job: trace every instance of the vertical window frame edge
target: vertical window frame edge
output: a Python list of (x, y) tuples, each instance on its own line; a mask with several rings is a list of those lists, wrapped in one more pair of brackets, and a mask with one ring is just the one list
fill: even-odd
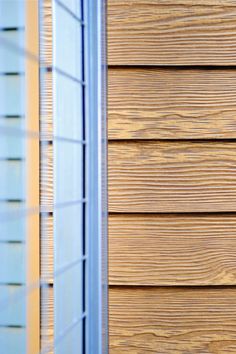
[(106, 103), (106, 0), (88, 0), (84, 1), (85, 9), (85, 61), (86, 65), (85, 72), (86, 114), (88, 118), (87, 131), (88, 138), (86, 183), (87, 183), (88, 206), (87, 215), (88, 251), (89, 255), (87, 285), (88, 322), (86, 325), (88, 335), (86, 339), (88, 353), (95, 354), (108, 354), (108, 301), (107, 250), (107, 154)]

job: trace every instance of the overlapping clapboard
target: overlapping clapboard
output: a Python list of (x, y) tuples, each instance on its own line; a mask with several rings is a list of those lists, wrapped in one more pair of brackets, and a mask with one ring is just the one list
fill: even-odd
[(236, 300), (235, 245), (236, 229), (235, 217), (236, 205), (236, 90), (235, 64), (236, 60), (236, 2), (216, 0), (197, 1), (187, 0), (170, 1), (154, 0), (121, 1), (109, 0), (108, 7), (109, 116), (109, 152), (110, 234), (110, 354), (127, 353), (133, 354), (142, 353), (165, 354), (176, 353), (236, 353)]

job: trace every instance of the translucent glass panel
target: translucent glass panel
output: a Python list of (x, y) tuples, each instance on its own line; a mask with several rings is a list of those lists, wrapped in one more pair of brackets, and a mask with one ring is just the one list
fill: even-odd
[(26, 334), (25, 329), (18, 327), (3, 327), (1, 328), (0, 329), (0, 339), (1, 347), (5, 349), (4, 353), (11, 354), (15, 354), (18, 352), (19, 348), (22, 350), (22, 353), (25, 353), (26, 347), (25, 345), (26, 341)]
[[(24, 64), (22, 60), (22, 58), (17, 51), (12, 50), (10, 46), (5, 45), (0, 46), (0, 58), (1, 56), (0, 65), (0, 72), (4, 72), (8, 73), (13, 72), (23, 72), (24, 70)], [(20, 27), (21, 28), (14, 28), (14, 27), (5, 30), (1, 32), (1, 36), (2, 40), (5, 43), (9, 43), (9, 45), (17, 46), (19, 43), (23, 43), (24, 41), (24, 29)]]
[(56, 253), (55, 262), (57, 270), (60, 270), (61, 268), (79, 261), (83, 258), (82, 247), (82, 221), (83, 223), (82, 216), (83, 211), (81, 203), (77, 203), (79, 204), (68, 206), (64, 208), (59, 208), (56, 212), (55, 219), (56, 245)]
[[(22, 286), (16, 285), (0, 285), (0, 301), (4, 301), (5, 299), (9, 299), (10, 303), (10, 306), (5, 306), (5, 307), (1, 309), (0, 326), (3, 326), (20, 327), (24, 326), (26, 322), (25, 317), (26, 308), (25, 307), (25, 300), (23, 296), (19, 297), (20, 292), (22, 292)], [(9, 354), (7, 353), (9, 352), (5, 351), (3, 352)], [(1, 348), (5, 348), (1, 346)]]
[(0, 172), (0, 257), (1, 261), (0, 276), (0, 351), (5, 354), (25, 353), (26, 300), (24, 296), (19, 296), (25, 287), (26, 279), (25, 258), (26, 260), (25, 227), (25, 218), (20, 216), (20, 211), (25, 208), (25, 137), (22, 133), (25, 129), (25, 59), (15, 48), (25, 47), (25, 34), (24, 1), (0, 0)]
[(77, 202), (81, 201), (83, 196), (82, 183), (82, 147), (80, 143), (75, 142), (59, 141), (54, 141), (54, 153), (56, 161), (55, 166), (55, 197), (54, 199), (56, 204)]
[(74, 80), (62, 74), (56, 72), (54, 73), (55, 87), (55, 102), (56, 100), (55, 109), (55, 116), (57, 117), (54, 123), (55, 131), (58, 136), (66, 137), (67, 138), (81, 140), (82, 138), (82, 119), (77, 118), (82, 116), (82, 88), (81, 84)]
[(19, 132), (22, 128), (23, 130), (24, 123), (24, 119), (14, 118), (9, 119), (7, 118), (1, 118), (0, 121), (2, 132), (0, 142), (0, 159), (9, 158), (9, 159), (24, 158), (24, 143), (23, 145), (21, 140), (25, 138), (20, 134), (18, 134), (22, 136), (18, 136), (17, 132)]
[(0, 215), (2, 216), (0, 222), (1, 222), (0, 233), (0, 243), (5, 241), (6, 242), (22, 241), (23, 242), (25, 238), (25, 222), (24, 218), (20, 217), (16, 217), (21, 214), (21, 211), (24, 207), (24, 203), (18, 202), (19, 201), (12, 202), (4, 201), (0, 201)]
[(1, 28), (9, 29), (10, 28), (20, 28), (24, 27), (25, 23), (25, 7), (24, 0), (1, 0), (0, 13), (0, 18)]
[[(66, 8), (67, 2), (71, 4), (71, 9), (79, 7), (81, 1), (63, 1), (59, 2), (55, 1), (54, 11), (55, 21), (55, 29), (54, 36), (56, 42), (55, 45), (54, 50), (56, 61), (56, 66), (61, 70), (69, 75), (76, 80), (82, 80), (82, 52), (81, 29), (81, 24), (75, 16), (73, 16), (73, 12), (64, 9)], [(63, 6), (59, 4), (65, 4)]]
[(25, 194), (24, 181), (24, 162), (20, 160), (9, 160), (7, 159), (0, 161), (0, 168), (1, 172), (0, 177), (0, 198), (4, 200), (19, 200), (24, 201)]
[[(0, 98), (1, 102), (0, 111), (0, 117), (5, 117), (6, 116), (10, 118), (15, 116), (20, 117), (24, 115), (25, 111), (24, 103), (25, 95), (25, 89), (24, 76), (20, 74), (16, 73), (16, 74), (13, 73), (5, 75), (4, 76), (4, 72), (0, 77)], [(9, 91), (11, 93), (9, 96)]]
[[(82, 262), (79, 263), (70, 267), (60, 274), (57, 279), (55, 287), (56, 297), (56, 301), (55, 305), (57, 310), (55, 314), (55, 330), (57, 335), (60, 335), (67, 331), (67, 329), (73, 326), (74, 322), (78, 322), (81, 321), (82, 315), (82, 294), (81, 289), (83, 284), (82, 281)], [(81, 336), (77, 338), (77, 344), (81, 340)]]
[(80, 341), (81, 335), (83, 331), (83, 323), (81, 319), (80, 321), (73, 323), (66, 336), (63, 336), (62, 340), (60, 341), (60, 345), (58, 345), (57, 352), (57, 354), (61, 354), (68, 353), (74, 354), (83, 353), (83, 345), (81, 339)]
[(77, 18), (81, 19), (81, 2), (76, 0), (65, 0), (61, 3), (65, 6), (71, 11), (73, 15), (77, 16)]
[[(1, 261), (0, 274), (0, 283), (10, 283), (15, 284), (13, 283), (19, 284), (24, 283), (25, 279), (25, 262), (23, 261), (25, 258), (25, 245), (22, 243), (9, 243), (5, 242), (0, 245), (0, 257)], [(7, 273), (6, 271), (7, 268)]]
[[(86, 202), (84, 178), (84, 147), (85, 141), (83, 115), (83, 49), (82, 26), (79, 17), (81, 13), (81, 6), (80, 1), (66, 0), (68, 1), (54, 1), (53, 21), (54, 25), (53, 60), (53, 65), (55, 69), (53, 73), (54, 89), (54, 134), (55, 138), (53, 143), (54, 171), (54, 256), (54, 324), (55, 354), (80, 354), (85, 353), (83, 346), (83, 333), (85, 313), (84, 302), (84, 266), (86, 257), (84, 253), (84, 203)], [(61, 341), (58, 345), (57, 340)]]

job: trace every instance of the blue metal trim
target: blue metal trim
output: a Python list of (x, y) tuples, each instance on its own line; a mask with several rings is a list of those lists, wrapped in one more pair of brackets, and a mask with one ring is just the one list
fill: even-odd
[(88, 119), (87, 131), (88, 143), (87, 150), (88, 158), (87, 175), (88, 199), (91, 203), (88, 203), (87, 229), (88, 233), (88, 252), (89, 256), (87, 286), (88, 302), (87, 349), (89, 354), (108, 354), (108, 303), (107, 296), (108, 292), (107, 277), (107, 181), (106, 132), (106, 52), (105, 43), (106, 43), (105, 32), (106, 2), (103, 0), (85, 0), (84, 26), (85, 32), (85, 44), (86, 50), (85, 54), (86, 76), (86, 84), (85, 88), (86, 96), (86, 112)]

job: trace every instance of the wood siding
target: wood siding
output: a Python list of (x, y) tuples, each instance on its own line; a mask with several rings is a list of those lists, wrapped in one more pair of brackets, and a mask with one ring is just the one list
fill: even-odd
[(109, 72), (109, 139), (116, 139), (200, 139), (217, 139), (236, 138), (236, 124), (235, 120), (236, 112), (235, 100), (236, 96), (236, 70), (207, 69), (186, 69), (140, 68), (110, 68)]
[(236, 239), (236, 79), (235, 71), (236, 57), (236, 1), (206, 0), (108, 0), (108, 43), (109, 83), (108, 98), (109, 174), (109, 212), (110, 349), (110, 354), (188, 354), (230, 354), (236, 352), (236, 273), (235, 269)]
[(193, 142), (133, 142), (126, 143), (110, 143), (110, 176), (109, 181), (110, 189), (110, 211), (115, 212), (202, 212), (234, 211), (236, 207), (236, 143), (215, 143), (209, 142), (205, 143)]
[(232, 354), (236, 352), (236, 288), (231, 288), (222, 290), (221, 288), (212, 289), (197, 288), (193, 289), (189, 288), (183, 288), (179, 289), (171, 288), (138, 288), (134, 289), (124, 288), (113, 288), (110, 292), (110, 306), (111, 314), (110, 331), (111, 353), (120, 354), (126, 352), (130, 354), (143, 353), (154, 354), (158, 353), (165, 354), (180, 354), (186, 353), (197, 354), (201, 353), (222, 354)]
[(168, 3), (161, 2), (157, 0), (140, 0), (134, 1), (128, 0), (110, 0), (108, 16), (109, 17), (108, 28), (109, 32), (108, 51), (108, 58), (109, 64), (116, 65), (228, 65), (234, 65), (236, 58), (236, 8), (235, 3), (231, 6), (223, 6), (222, 1), (215, 1), (216, 5), (209, 5), (192, 1), (183, 1), (178, 3), (168, 1)]
[(110, 237), (110, 284), (119, 285), (165, 286), (184, 285), (236, 285), (236, 259), (235, 255), (236, 243), (236, 220), (234, 214), (213, 215), (209, 214), (190, 215), (174, 214), (142, 214), (138, 215), (128, 214), (111, 214), (109, 227)]

